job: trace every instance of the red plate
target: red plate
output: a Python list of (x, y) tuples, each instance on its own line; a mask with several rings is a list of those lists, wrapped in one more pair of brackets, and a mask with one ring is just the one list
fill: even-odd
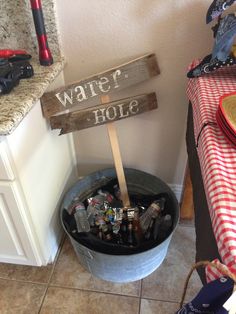
[(230, 128), (229, 128), (227, 123), (222, 117), (219, 110), (217, 112), (217, 119), (219, 126), (220, 124), (221, 129), (223, 129), (224, 133), (234, 142), (236, 142), (236, 137), (235, 135)]
[(227, 141), (236, 148), (236, 138), (234, 134), (232, 134), (232, 133), (229, 129), (225, 124), (225, 121), (223, 121), (219, 112), (221, 111), (218, 108), (216, 115), (216, 119), (217, 123), (223, 134), (224, 134)]
[(235, 92), (227, 95), (223, 95), (220, 99), (220, 108), (221, 112), (224, 117), (224, 119), (227, 123), (235, 135), (236, 135), (236, 94)]
[(227, 134), (231, 134), (232, 137), (235, 138), (236, 141), (236, 135), (235, 133), (229, 125), (226, 119), (225, 120), (225, 116), (223, 115), (221, 110), (220, 109), (219, 107), (218, 111), (218, 115), (226, 130)]

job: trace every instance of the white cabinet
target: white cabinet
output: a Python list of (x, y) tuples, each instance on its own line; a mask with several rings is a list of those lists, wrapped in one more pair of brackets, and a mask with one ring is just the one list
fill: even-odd
[(12, 160), (10, 156), (10, 151), (9, 153), (8, 147), (6, 141), (2, 141), (1, 143), (0, 141), (0, 180), (13, 180), (14, 178), (14, 174), (12, 170)]
[(0, 251), (0, 261), (15, 263), (25, 264), (30, 265), (37, 265), (39, 262), (40, 264), (39, 257), (37, 261), (37, 253), (30, 240), (30, 236), (27, 232), (29, 228), (26, 220), (25, 222), (24, 211), (25, 209), (16, 182), (8, 183), (10, 182), (0, 182), (0, 228), (1, 232)]
[(75, 181), (76, 177), (74, 152), (72, 139), (71, 135), (58, 137), (58, 132), (51, 131), (47, 122), (42, 115), (40, 102), (38, 101), (20, 124), (11, 135), (2, 138), (0, 142), (0, 262), (5, 262), (28, 265), (45, 265), (53, 261), (57, 252), (62, 233), (62, 230), (59, 219), (59, 206), (66, 189)]

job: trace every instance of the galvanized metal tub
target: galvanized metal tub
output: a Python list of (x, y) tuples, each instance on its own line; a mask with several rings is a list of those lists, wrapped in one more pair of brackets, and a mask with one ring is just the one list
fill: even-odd
[(104, 280), (121, 283), (135, 281), (143, 278), (149, 275), (159, 267), (165, 258), (171, 238), (179, 220), (179, 206), (176, 197), (167, 184), (158, 178), (142, 171), (128, 168), (124, 168), (128, 189), (129, 191), (137, 193), (150, 194), (156, 194), (165, 192), (171, 195), (173, 224), (173, 229), (170, 235), (163, 242), (158, 244), (152, 248), (140, 253), (125, 255), (104, 254), (104, 253), (93, 250), (81, 244), (72, 237), (68, 232), (63, 220), (63, 210), (69, 206), (75, 196), (78, 196), (82, 201), (93, 192), (94, 192), (106, 182), (108, 178), (111, 179), (116, 178), (116, 172), (114, 168), (109, 168), (91, 174), (78, 181), (66, 194), (62, 203), (60, 213), (62, 225), (72, 244), (81, 264), (93, 275)]

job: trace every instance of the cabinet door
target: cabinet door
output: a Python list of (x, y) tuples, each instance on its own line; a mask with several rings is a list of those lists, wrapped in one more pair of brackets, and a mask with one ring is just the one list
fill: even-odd
[(0, 180), (14, 180), (14, 174), (12, 168), (13, 162), (7, 144), (5, 140), (1, 141), (0, 139)]
[(23, 200), (16, 182), (8, 183), (10, 182), (0, 182), (0, 254), (0, 262), (4, 262), (17, 264), (32, 265), (41, 265), (40, 260), (37, 253), (37, 249), (34, 236), (31, 231), (29, 222), (26, 216), (26, 210)]

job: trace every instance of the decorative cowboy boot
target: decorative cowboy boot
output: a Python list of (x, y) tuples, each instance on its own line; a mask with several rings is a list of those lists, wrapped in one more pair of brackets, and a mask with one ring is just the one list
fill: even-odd
[(225, 61), (220, 61), (218, 58), (212, 59), (212, 55), (210, 54), (205, 57), (199, 65), (192, 69), (187, 73), (187, 77), (189, 78), (193, 78), (201, 76), (204, 74), (207, 74), (212, 72), (218, 69), (226, 66), (230, 66), (236, 64), (236, 59), (232, 53), (230, 56), (229, 55)]
[(212, 53), (212, 59), (218, 58), (221, 61), (225, 61), (228, 57), (230, 53), (232, 45), (233, 45), (234, 38), (236, 34), (236, 18), (234, 14), (230, 14), (221, 19), (216, 35), (215, 40), (215, 41)]
[(223, 11), (230, 7), (235, 1), (236, 0), (214, 0), (210, 6), (207, 12), (206, 18), (206, 22), (207, 24), (211, 22), (211, 21), (219, 16), (223, 13)]

